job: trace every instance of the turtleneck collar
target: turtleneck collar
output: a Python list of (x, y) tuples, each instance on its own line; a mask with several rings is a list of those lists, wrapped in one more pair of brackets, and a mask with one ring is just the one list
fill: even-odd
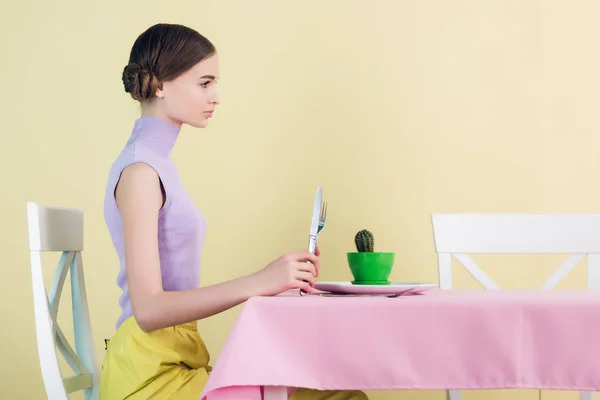
[(141, 139), (154, 151), (158, 154), (167, 157), (169, 156), (177, 140), (181, 128), (178, 126), (164, 120), (154, 117), (148, 117), (147, 116), (138, 118), (135, 122), (129, 143), (137, 139)]

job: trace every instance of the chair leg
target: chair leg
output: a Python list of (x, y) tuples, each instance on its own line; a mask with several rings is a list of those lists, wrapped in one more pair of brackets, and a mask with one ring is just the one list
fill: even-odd
[(265, 386), (264, 389), (264, 395), (263, 399), (266, 400), (288, 400), (288, 392), (287, 387), (279, 386)]
[(446, 393), (446, 399), (449, 400), (462, 400), (462, 395), (461, 391), (457, 390), (447, 390)]

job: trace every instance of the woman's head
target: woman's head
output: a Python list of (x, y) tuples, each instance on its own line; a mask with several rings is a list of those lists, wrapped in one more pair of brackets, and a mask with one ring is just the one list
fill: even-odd
[(205, 127), (218, 100), (215, 84), (219, 76), (218, 59), (215, 47), (209, 40), (191, 28), (174, 24), (158, 24), (151, 27), (139, 36), (132, 47), (128, 65), (124, 68), (122, 76), (125, 91), (142, 104), (144, 114), (162, 118), (176, 124), (184, 123), (198, 127)]

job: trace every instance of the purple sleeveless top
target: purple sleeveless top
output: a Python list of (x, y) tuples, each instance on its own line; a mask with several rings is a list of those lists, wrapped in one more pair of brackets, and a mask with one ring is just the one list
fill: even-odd
[(165, 203), (159, 212), (158, 227), (158, 243), (163, 289), (167, 291), (187, 290), (197, 288), (200, 283), (200, 259), (206, 231), (205, 219), (184, 188), (176, 167), (171, 158), (171, 151), (175, 144), (180, 131), (179, 127), (157, 118), (143, 117), (136, 120), (130, 138), (110, 169), (104, 204), (104, 217), (120, 262), (120, 268), (117, 278), (117, 283), (122, 290), (120, 304), (122, 312), (116, 323), (117, 329), (127, 319), (133, 315), (128, 290), (125, 267), (125, 253), (122, 221), (114, 196), (115, 187), (124, 168), (134, 163), (146, 163), (156, 171), (164, 187), (165, 193)]

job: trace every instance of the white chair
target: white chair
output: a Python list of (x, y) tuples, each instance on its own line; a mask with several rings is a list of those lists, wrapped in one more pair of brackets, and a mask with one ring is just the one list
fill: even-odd
[[(85, 400), (98, 399), (100, 373), (94, 348), (84, 280), (81, 252), (83, 248), (83, 211), (75, 209), (43, 207), (29, 201), (27, 208), (29, 240), (32, 274), (34, 309), (38, 352), (45, 390), (50, 400), (68, 400), (68, 394), (83, 390)], [(70, 270), (73, 324), (75, 341), (75, 351), (69, 344), (57, 322), (57, 313), (63, 285)], [(47, 294), (42, 266), (41, 252), (62, 252), (49, 294)], [(56, 350), (57, 346), (75, 375), (65, 378), (61, 376)]]
[[(438, 255), (438, 268), (440, 289), (452, 289), (451, 261), (453, 256), (485, 289), (496, 290), (501, 288), (474, 261), (468, 254), (480, 253), (513, 254), (551, 254), (566, 253), (572, 255), (541, 285), (540, 290), (552, 290), (583, 258), (588, 257), (588, 278), (587, 285), (589, 290), (600, 290), (600, 214), (576, 215), (502, 214), (433, 214), (432, 219), (435, 248)], [(461, 391), (451, 390), (446, 392), (449, 400), (462, 400)], [(580, 400), (593, 400), (593, 392), (580, 392)]]

